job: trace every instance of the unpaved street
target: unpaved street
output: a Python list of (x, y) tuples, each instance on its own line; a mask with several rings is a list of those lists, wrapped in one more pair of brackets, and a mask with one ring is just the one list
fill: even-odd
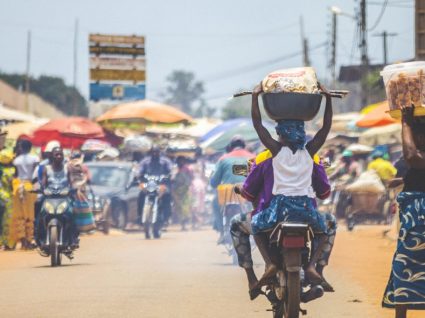
[[(65, 260), (65, 266), (54, 268), (48, 267), (48, 259), (40, 257), (36, 252), (0, 252), (0, 317), (142, 317), (146, 318), (173, 317), (233, 317), (237, 318), (272, 317), (265, 299), (249, 302), (243, 270), (230, 265), (230, 258), (223, 253), (223, 248), (216, 245), (216, 234), (209, 230), (185, 233), (170, 231), (160, 240), (145, 241), (141, 234), (125, 234), (116, 232), (109, 236), (99, 234), (82, 238), (81, 247), (72, 263)], [(332, 262), (326, 273), (337, 292), (305, 306), (308, 311), (307, 317), (321, 318), (362, 317), (380, 318), (393, 317), (392, 311), (380, 309), (380, 298), (386, 283), (394, 245), (393, 241), (382, 237), (383, 227), (359, 227), (352, 233), (347, 233), (341, 226)], [(256, 254), (258, 274), (262, 269), (259, 258)], [(420, 317), (417, 313), (408, 317)]]

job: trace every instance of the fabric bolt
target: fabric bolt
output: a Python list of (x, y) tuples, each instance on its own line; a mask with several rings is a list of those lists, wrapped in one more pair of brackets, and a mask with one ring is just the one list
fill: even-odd
[(272, 229), (279, 221), (308, 223), (311, 227), (314, 233), (320, 234), (322, 233), (326, 233), (326, 226), (323, 218), (314, 206), (314, 199), (307, 196), (293, 196), (277, 195), (272, 200), (269, 207), (254, 216), (251, 223), (254, 234)]
[(306, 143), (306, 135), (304, 126), (305, 126), (304, 121), (298, 120), (282, 120), (277, 123), (276, 130), (277, 134), (284, 138), (289, 144), (293, 148), (298, 150), (303, 149)]
[(0, 241), (0, 245), (2, 244), (7, 247), (12, 248), (14, 243), (10, 241), (10, 227), (12, 218), (13, 208), (12, 198), (13, 196), (12, 182), (15, 171), (14, 167), (2, 167), (2, 172), (0, 180), (0, 203), (3, 207), (2, 225)]
[(392, 264), (392, 269), (389, 280), (383, 298), (382, 307), (393, 308), (397, 305), (404, 305), (409, 309), (418, 309), (425, 310), (425, 205), (425, 192), (401, 192), (397, 198), (400, 208), (400, 221), (401, 225), (396, 250)]
[(12, 181), (13, 195), (12, 199), (13, 209), (9, 230), (9, 246), (12, 247), (16, 245), (16, 243), (23, 239), (29, 242), (32, 240), (34, 228), (34, 205), (37, 198), (35, 194), (28, 192), (32, 190), (32, 183), (28, 181), (24, 181), (19, 179), (15, 179)]
[(298, 150), (294, 153), (287, 147), (283, 147), (280, 151), (273, 159), (273, 172), (274, 178), (273, 193), (274, 195), (297, 196), (306, 196), (314, 198), (315, 196), (312, 186), (313, 159), (309, 153), (305, 148)]

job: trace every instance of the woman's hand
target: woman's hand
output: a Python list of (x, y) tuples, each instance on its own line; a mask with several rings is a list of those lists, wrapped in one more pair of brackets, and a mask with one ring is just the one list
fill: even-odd
[(403, 122), (405, 122), (410, 125), (413, 123), (414, 119), (414, 105), (408, 107), (406, 106), (402, 106), (401, 108), (402, 118)]
[(253, 95), (257, 96), (262, 93), (263, 93), (263, 91), (262, 82), (260, 82), (254, 89), (252, 93)]
[(321, 92), (322, 93), (327, 97), (332, 97), (330, 92), (319, 82), (318, 83), (318, 87)]

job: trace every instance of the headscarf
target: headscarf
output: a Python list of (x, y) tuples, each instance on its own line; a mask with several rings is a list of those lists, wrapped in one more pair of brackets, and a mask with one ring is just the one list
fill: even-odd
[(298, 120), (282, 120), (277, 123), (276, 130), (277, 134), (281, 136), (289, 143), (289, 147), (296, 150), (303, 149), (306, 143), (306, 135), (304, 127), (304, 121)]
[(13, 151), (9, 149), (4, 149), (0, 151), (0, 164), (7, 165), (11, 163), (13, 161), (14, 157)]

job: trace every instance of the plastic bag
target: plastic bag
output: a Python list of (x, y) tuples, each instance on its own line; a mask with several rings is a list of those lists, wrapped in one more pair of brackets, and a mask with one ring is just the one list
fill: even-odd
[(312, 67), (303, 67), (299, 68), (294, 68), (275, 71), (267, 75), (262, 82), (264, 92), (268, 93), (297, 92), (298, 93), (317, 93), (319, 92), (317, 79), (315, 71)]

